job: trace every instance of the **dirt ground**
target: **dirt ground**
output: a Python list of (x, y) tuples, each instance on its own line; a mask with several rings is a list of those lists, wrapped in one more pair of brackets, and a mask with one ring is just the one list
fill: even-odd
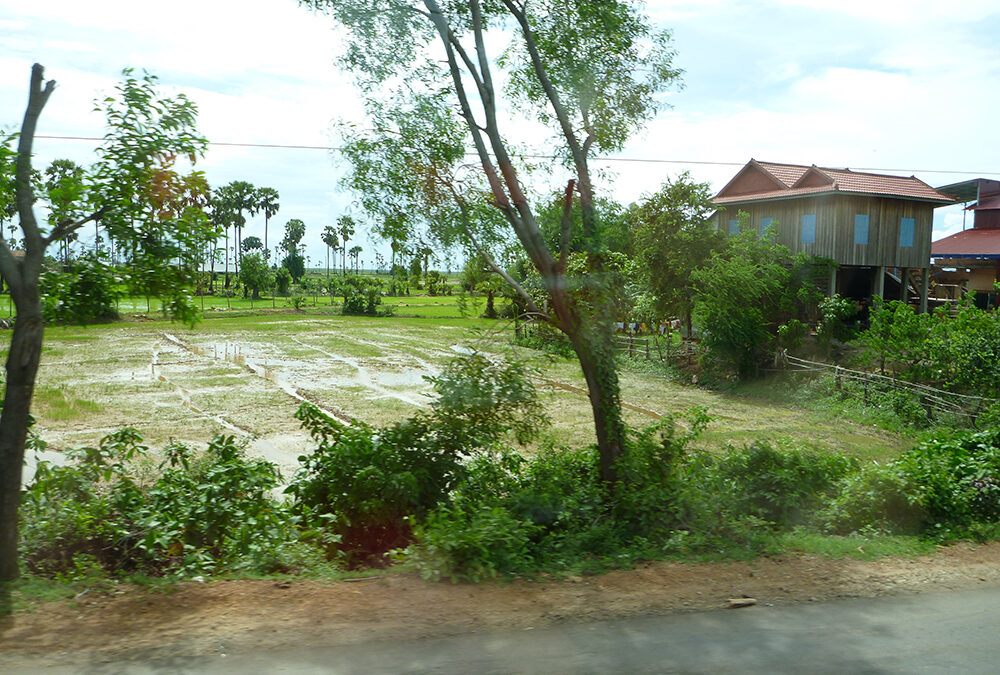
[(920, 558), (888, 558), (870, 562), (810, 557), (763, 558), (750, 563), (650, 563), (633, 570), (555, 581), (470, 584), (432, 583), (401, 573), (376, 573), (366, 578), (326, 582), (257, 580), (182, 583), (169, 592), (122, 588), (107, 592), (89, 592), (71, 600), (50, 603), (0, 620), (0, 668), (41, 668), (53, 665), (80, 665), (128, 659), (200, 655), (436, 637), (489, 630), (529, 630), (561, 622), (598, 620), (618, 617), (727, 608), (730, 599), (749, 597), (764, 605), (817, 602), (846, 597), (868, 597), (1000, 586), (1000, 541), (983, 545), (959, 544)]

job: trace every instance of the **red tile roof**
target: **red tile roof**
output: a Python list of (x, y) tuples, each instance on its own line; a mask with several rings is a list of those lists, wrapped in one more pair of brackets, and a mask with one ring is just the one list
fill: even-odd
[(968, 229), (932, 243), (931, 252), (931, 258), (945, 257), (950, 258), (1000, 258), (1000, 229)]
[[(906, 177), (851, 171), (851, 170), (756, 161), (752, 159), (744, 170), (753, 167), (765, 172), (788, 187), (783, 190), (771, 190), (725, 197), (726, 187), (712, 200), (717, 204), (721, 204), (803, 196), (815, 194), (835, 192), (857, 194), (866, 194), (950, 203), (954, 200), (913, 176)], [(811, 168), (830, 179), (829, 185), (801, 187), (792, 187)]]

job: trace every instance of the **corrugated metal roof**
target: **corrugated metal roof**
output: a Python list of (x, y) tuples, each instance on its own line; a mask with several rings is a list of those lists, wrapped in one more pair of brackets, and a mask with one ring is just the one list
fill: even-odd
[(968, 229), (932, 243), (931, 250), (931, 258), (941, 257), (952, 258), (1000, 257), (1000, 229)]
[[(786, 185), (789, 189), (737, 195), (732, 197), (716, 196), (715, 203), (722, 204), (811, 195), (820, 193), (837, 192), (856, 194), (866, 194), (952, 203), (954, 199), (936, 190), (926, 183), (913, 176), (906, 177), (860, 172), (843, 169), (752, 161)], [(812, 167), (832, 180), (832, 184), (827, 186), (791, 187)]]

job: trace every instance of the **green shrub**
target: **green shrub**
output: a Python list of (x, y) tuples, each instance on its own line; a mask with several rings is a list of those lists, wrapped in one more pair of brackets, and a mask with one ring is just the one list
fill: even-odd
[(740, 515), (749, 515), (783, 528), (805, 522), (813, 510), (828, 496), (834, 492), (837, 482), (856, 467), (856, 461), (844, 455), (808, 450), (793, 446), (777, 447), (763, 441), (756, 441), (740, 449), (731, 449), (718, 460), (714, 469), (715, 489), (730, 501), (731, 512)]
[(99, 567), (106, 573), (188, 574), (217, 572), (224, 570), (286, 571), (290, 567), (282, 562), (286, 551), (296, 543), (296, 518), (269, 494), (280, 478), (275, 466), (263, 460), (246, 458), (232, 437), (217, 437), (202, 456), (192, 461), (190, 450), (176, 443), (166, 447), (162, 473), (147, 485), (136, 478), (136, 460), (147, 452), (140, 435), (130, 428), (106, 436), (97, 448), (83, 448), (70, 453), (75, 463), (63, 467), (41, 461), (34, 480), (26, 488), (21, 501), (21, 556), (29, 572), (45, 576), (79, 575), (81, 570)]
[(93, 255), (86, 255), (69, 263), (65, 271), (47, 270), (41, 275), (39, 282), (43, 311), (46, 319), (55, 323), (68, 323), (83, 324), (117, 319), (119, 315), (117, 309), (116, 302), (122, 295), (120, 279), (116, 278), (113, 268), (104, 264), (101, 260)]
[(285, 492), (294, 498), (296, 510), (304, 516), (310, 526), (323, 526), (322, 517), (328, 516), (326, 525), (340, 537), (338, 547), (351, 566), (384, 564), (384, 553), (408, 545), (412, 535), (410, 515), (421, 519), (435, 506), (444, 501), (462, 471), (459, 454), (453, 449), (436, 444), (428, 418), (419, 416), (378, 430), (360, 423), (347, 426), (336, 423), (311, 404), (303, 403), (295, 414), (319, 445), (311, 454), (300, 457), (301, 468)]
[(289, 291), (293, 280), (292, 275), (286, 267), (283, 266), (278, 268), (275, 274), (276, 291), (278, 295), (285, 297), (289, 296)]
[(920, 502), (926, 514), (926, 532), (945, 538), (964, 535), (973, 525), (995, 523), (1000, 517), (1000, 428), (977, 432), (939, 432), (936, 436), (917, 445), (902, 454), (894, 464), (902, 477), (919, 491)]
[(886, 534), (917, 534), (923, 525), (923, 511), (917, 491), (894, 466), (871, 464), (843, 477), (838, 486), (836, 494), (818, 516), (818, 520), (828, 532), (839, 535), (847, 535), (862, 532), (876, 532)]
[(518, 519), (504, 508), (495, 506), (466, 507), (457, 504), (442, 507), (429, 514), (425, 524), (417, 528), (415, 534), (420, 545), (407, 551), (410, 560), (420, 571), (423, 577), (435, 579), (447, 577), (453, 581), (466, 580), (476, 582), (489, 578), (526, 571), (532, 569), (531, 541), (541, 528)]

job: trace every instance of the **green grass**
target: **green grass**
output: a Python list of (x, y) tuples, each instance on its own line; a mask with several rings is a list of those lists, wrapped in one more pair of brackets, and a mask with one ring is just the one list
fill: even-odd
[(787, 552), (816, 555), (828, 558), (853, 558), (861, 560), (873, 560), (889, 556), (898, 557), (914, 557), (933, 553), (937, 546), (931, 541), (915, 536), (891, 535), (856, 535), (844, 536), (826, 535), (804, 530), (796, 530), (780, 535), (780, 547)]
[(47, 387), (40, 387), (35, 390), (33, 404), (44, 419), (55, 421), (65, 421), (79, 419), (91, 414), (99, 413), (104, 409), (98, 403), (89, 400), (68, 396), (66, 390)]

